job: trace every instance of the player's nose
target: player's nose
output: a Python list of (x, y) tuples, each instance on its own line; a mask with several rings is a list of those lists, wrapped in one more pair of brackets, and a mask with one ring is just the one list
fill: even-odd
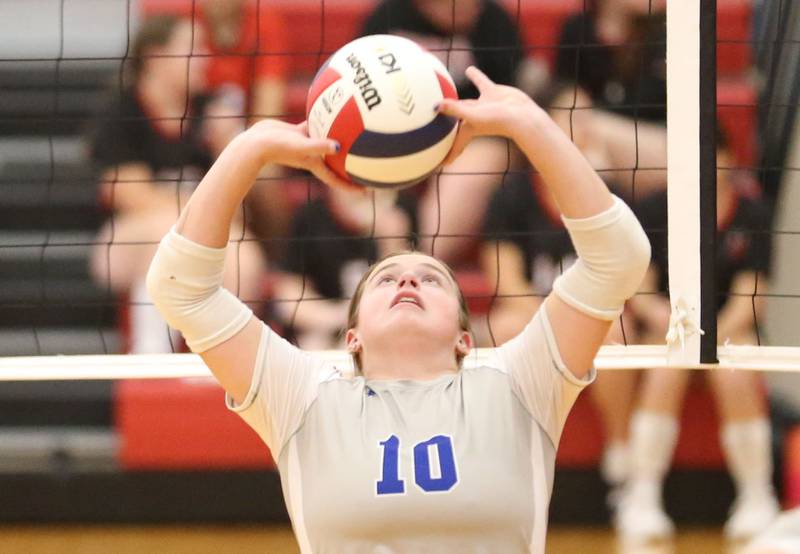
[(398, 288), (402, 288), (408, 286), (414, 288), (419, 288), (419, 280), (417, 276), (411, 271), (409, 270), (404, 272), (399, 276), (397, 284)]

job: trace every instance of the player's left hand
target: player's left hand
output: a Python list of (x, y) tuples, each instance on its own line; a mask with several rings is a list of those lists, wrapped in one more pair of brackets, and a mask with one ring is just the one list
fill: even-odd
[(499, 136), (513, 139), (517, 127), (524, 112), (539, 108), (528, 95), (516, 88), (495, 83), (475, 66), (470, 66), (466, 71), (466, 75), (477, 88), (480, 94), (478, 99), (457, 100), (445, 99), (438, 106), (438, 112), (460, 119), (459, 129), (452, 148), (444, 162), (445, 165), (453, 162), (463, 151), (466, 146), (473, 138), (481, 136)]

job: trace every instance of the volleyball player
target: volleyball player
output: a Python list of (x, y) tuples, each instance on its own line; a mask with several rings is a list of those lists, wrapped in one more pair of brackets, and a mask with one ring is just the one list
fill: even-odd
[(417, 253), (402, 253), (379, 262), (365, 273), (351, 303), (346, 341), (359, 375), (349, 380), (324, 358), (297, 349), (275, 334), (220, 285), (231, 218), (262, 166), (272, 162), (308, 169), (332, 186), (348, 186), (325, 167), (320, 155), (336, 151), (332, 141), (308, 138), (305, 125), (261, 121), (232, 141), (197, 188), (175, 226), (163, 240), (148, 274), (148, 288), (168, 322), (183, 332), (191, 349), (198, 352), (228, 393), (227, 403), (259, 433), (277, 460), (288, 508), (302, 552), (544, 552), (548, 503), (553, 480), (555, 453), (564, 421), (577, 395), (594, 377), (593, 360), (611, 324), (640, 283), (649, 262), (649, 243), (631, 210), (613, 196), (571, 142), (533, 101), (518, 89), (495, 84), (474, 67), (467, 73), (480, 92), (479, 100), (444, 101), (438, 110), (462, 120), (450, 160), (475, 136), (496, 135), (515, 141), (544, 177), (556, 199), (579, 259), (560, 279), (535, 316), (518, 336), (488, 353), (485, 367), (459, 369), (472, 344), (465, 304), (449, 269), (435, 258)]
[[(92, 277), (115, 293), (129, 295), (130, 337), (129, 352), (136, 353), (160, 353), (173, 351), (174, 346), (163, 320), (153, 307), (145, 291), (145, 276), (159, 240), (174, 222), (180, 206), (211, 164), (214, 155), (236, 134), (235, 120), (227, 117), (205, 119), (210, 107), (221, 116), (215, 102), (206, 103), (202, 93), (206, 59), (194, 46), (202, 40), (202, 31), (193, 27), (191, 20), (167, 15), (158, 15), (145, 19), (132, 41), (128, 85), (121, 90), (113, 89), (114, 107), (100, 118), (91, 140), (91, 156), (100, 174), (99, 197), (104, 206), (113, 211), (113, 215), (100, 230), (93, 246), (90, 262)], [(228, 264), (225, 282), (247, 299), (257, 299), (264, 260), (256, 242), (241, 242), (237, 259)], [(243, 234), (240, 223), (233, 236)]]
[(584, 9), (568, 17), (563, 24), (558, 42), (555, 75), (561, 80), (573, 81), (588, 92), (595, 104), (604, 109), (639, 120), (664, 123), (666, 118), (666, 0), (586, 0)]

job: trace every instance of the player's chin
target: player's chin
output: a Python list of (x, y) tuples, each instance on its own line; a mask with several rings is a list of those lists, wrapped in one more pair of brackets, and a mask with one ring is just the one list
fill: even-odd
[(442, 323), (421, 310), (414, 312), (410, 309), (405, 309), (400, 313), (392, 314), (392, 317), (386, 320), (387, 326), (396, 337), (398, 334), (405, 335), (410, 335), (418, 337), (432, 338), (441, 334), (441, 330), (445, 327)]
[(420, 325), (425, 319), (427, 315), (424, 310), (418, 307), (410, 306), (395, 306), (390, 309), (387, 315), (387, 321), (391, 321), (395, 325), (409, 324)]

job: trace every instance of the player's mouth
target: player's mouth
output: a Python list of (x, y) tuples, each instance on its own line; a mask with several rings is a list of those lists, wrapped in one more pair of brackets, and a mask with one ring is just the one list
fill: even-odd
[(395, 296), (390, 306), (390, 309), (400, 306), (408, 306), (415, 307), (419, 309), (424, 309), (421, 299), (417, 294), (411, 291), (402, 291)]

